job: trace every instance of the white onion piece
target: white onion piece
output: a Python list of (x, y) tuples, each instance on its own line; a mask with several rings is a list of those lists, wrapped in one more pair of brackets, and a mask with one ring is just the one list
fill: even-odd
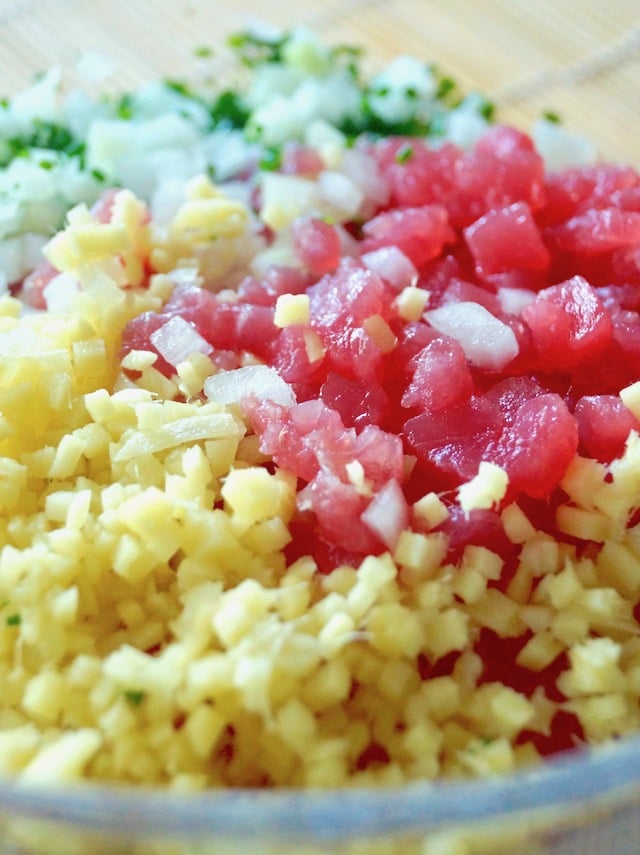
[(249, 396), (264, 400), (268, 400), (284, 406), (293, 406), (297, 401), (290, 385), (285, 382), (275, 370), (265, 365), (252, 365), (228, 371), (221, 371), (207, 378), (204, 384), (204, 392), (209, 400), (224, 404), (240, 403), (242, 399)]
[(515, 334), (509, 326), (498, 319), (482, 306), (473, 302), (464, 301), (445, 305), (425, 313), (425, 317), (434, 329), (457, 340), (469, 361), (476, 366), (489, 370), (500, 370), (518, 355), (519, 347)]
[(366, 267), (384, 279), (399, 292), (409, 286), (414, 285), (418, 277), (418, 272), (410, 259), (396, 246), (382, 247), (362, 255), (361, 260)]
[(28, 129), (33, 121), (46, 121), (55, 122), (60, 120), (60, 100), (59, 95), (62, 73), (60, 66), (54, 66), (43, 75), (37, 79), (33, 85), (23, 91), (19, 92), (10, 99), (10, 111), (20, 128)]
[(342, 159), (342, 170), (347, 177), (360, 188), (364, 195), (366, 204), (363, 208), (361, 213), (365, 212), (372, 216), (375, 209), (385, 205), (389, 198), (389, 186), (382, 174), (376, 160), (371, 156), (360, 150), (354, 148), (345, 150)]
[(295, 218), (316, 209), (317, 205), (318, 187), (316, 182), (298, 176), (271, 172), (260, 175), (260, 183), (262, 194), (262, 205), (260, 213), (261, 219), (268, 225), (277, 230), (281, 229), (292, 222)]
[(168, 225), (179, 209), (184, 202), (184, 182), (178, 178), (162, 178), (152, 192), (150, 199), (150, 206), (152, 218), (155, 225), (160, 226)]
[(197, 267), (179, 267), (174, 269), (167, 274), (168, 277), (176, 287), (185, 286), (201, 286), (203, 282), (203, 278)]
[(318, 177), (318, 192), (320, 203), (328, 206), (331, 213), (336, 217), (342, 220), (347, 220), (357, 215), (365, 195), (351, 179), (342, 173), (330, 170), (323, 170)]
[(23, 241), (22, 252), (22, 257), (23, 269), (25, 273), (32, 271), (42, 260), (42, 251), (49, 238), (41, 234), (31, 232), (27, 232), (22, 235)]
[(396, 546), (401, 533), (407, 526), (409, 517), (408, 507), (402, 490), (396, 479), (390, 479), (374, 496), (369, 504), (361, 515), (361, 520), (390, 550), (394, 550)]
[(579, 135), (570, 132), (557, 123), (546, 119), (542, 119), (533, 124), (532, 137), (537, 151), (544, 159), (548, 170), (557, 170), (569, 167), (594, 164), (597, 159), (597, 149), (590, 141)]
[(519, 315), (525, 307), (535, 300), (536, 294), (532, 291), (526, 289), (507, 287), (503, 287), (498, 290), (497, 295), (501, 310), (507, 314)]
[(49, 311), (63, 311), (69, 308), (73, 303), (81, 289), (78, 280), (68, 273), (60, 273), (51, 279), (43, 289), (43, 296), (46, 306)]
[(150, 341), (164, 359), (170, 364), (175, 367), (186, 360), (190, 356), (196, 352), (208, 355), (212, 350), (211, 346), (197, 331), (193, 325), (180, 316), (176, 315), (172, 317), (164, 324), (150, 335)]
[(48, 240), (45, 236), (30, 232), (22, 234), (0, 240), (0, 267), (8, 284), (21, 281), (27, 273), (34, 269), (42, 259), (41, 249)]
[(469, 105), (454, 110), (445, 118), (446, 138), (464, 150), (469, 150), (486, 133), (489, 126), (488, 122)]
[(22, 242), (21, 238), (16, 236), (0, 240), (0, 266), (8, 283), (18, 282), (23, 276), (22, 250)]

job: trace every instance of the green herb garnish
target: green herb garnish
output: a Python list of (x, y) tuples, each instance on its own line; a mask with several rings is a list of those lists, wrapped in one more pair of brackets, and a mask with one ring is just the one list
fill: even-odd
[(128, 702), (135, 706), (139, 706), (145, 698), (145, 691), (138, 689), (128, 689), (124, 691), (124, 696)]
[(414, 153), (414, 148), (408, 143), (401, 146), (396, 153), (395, 157), (395, 161), (400, 164), (405, 163), (410, 160)]
[(413, 116), (406, 120), (388, 121), (377, 114), (371, 101), (371, 97), (379, 96), (381, 90), (379, 89), (363, 95), (361, 106), (361, 117), (355, 119), (349, 118), (342, 122), (339, 128), (348, 138), (354, 138), (362, 134), (368, 134), (374, 137), (397, 136), (425, 136), (429, 129), (429, 124), (417, 117)]
[(275, 171), (279, 169), (282, 164), (282, 148), (278, 146), (269, 146), (264, 151), (260, 160), (259, 165), (260, 169), (264, 171)]
[(240, 32), (230, 36), (227, 43), (234, 51), (241, 62), (250, 67), (254, 67), (263, 63), (276, 62), (282, 62), (282, 51), (287, 40), (287, 36), (270, 37), (248, 32)]
[(209, 112), (214, 126), (219, 127), (219, 126), (240, 129), (244, 127), (249, 117), (249, 111), (238, 94), (231, 90), (226, 90), (221, 93), (209, 109)]
[(491, 121), (494, 115), (495, 111), (495, 104), (487, 99), (483, 99), (478, 106), (478, 110), (481, 116), (483, 116), (487, 121)]
[(117, 102), (115, 109), (117, 118), (128, 120), (132, 118), (134, 111), (134, 105), (132, 93), (124, 93)]
[(22, 619), (20, 613), (15, 613), (7, 616), (6, 621), (7, 626), (12, 627), (16, 627), (20, 625)]
[(31, 132), (7, 138), (1, 141), (0, 156), (0, 167), (7, 166), (15, 157), (28, 157), (32, 148), (41, 149), (60, 152), (69, 156), (73, 156), (77, 154), (80, 148), (84, 149), (84, 144), (75, 138), (68, 128), (56, 123), (35, 119), (32, 124)]
[(437, 89), (435, 95), (436, 99), (451, 105), (459, 102), (459, 96), (457, 84), (455, 80), (448, 76), (440, 74), (436, 68), (431, 68), (437, 79)]
[(192, 92), (188, 85), (182, 81), (170, 79), (164, 79), (164, 85), (170, 90), (185, 97), (192, 98), (194, 97)]
[(362, 53), (362, 49), (356, 46), (346, 45), (337, 45), (332, 48), (330, 54), (332, 65), (343, 65), (349, 74), (356, 80), (360, 77), (360, 71), (359, 63)]

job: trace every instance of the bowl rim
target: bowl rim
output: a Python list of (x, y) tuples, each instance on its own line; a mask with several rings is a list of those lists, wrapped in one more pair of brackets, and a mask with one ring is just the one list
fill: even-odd
[(417, 781), (394, 787), (327, 789), (211, 789), (194, 793), (179, 793), (171, 790), (91, 783), (27, 785), (7, 778), (0, 780), (0, 817), (27, 818), (71, 826), (89, 832), (132, 834), (140, 838), (175, 837), (192, 840), (207, 838), (257, 839), (267, 837), (324, 842), (403, 833), (423, 834), (454, 825), (458, 827), (512, 819), (517, 816), (549, 825), (554, 819), (571, 820), (572, 812), (579, 812), (583, 823), (587, 807), (600, 817), (603, 810), (615, 810), (640, 798), (640, 734), (611, 743), (569, 751), (532, 768), (489, 778)]

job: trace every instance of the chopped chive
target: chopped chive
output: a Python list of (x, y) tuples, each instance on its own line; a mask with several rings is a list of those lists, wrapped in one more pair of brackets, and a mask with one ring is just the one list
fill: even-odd
[(210, 46), (202, 45), (195, 48), (194, 55), (198, 58), (209, 58), (215, 54), (213, 50)]
[(221, 92), (209, 110), (212, 122), (214, 126), (218, 126), (235, 128), (242, 128), (246, 123), (250, 113), (243, 103), (239, 95), (235, 92), (231, 90)]
[(143, 701), (146, 693), (142, 690), (136, 689), (128, 689), (124, 691), (124, 696), (128, 702), (135, 706), (139, 706)]
[(543, 114), (543, 118), (549, 122), (557, 124), (561, 122), (561, 117), (557, 112), (553, 111), (544, 111)]
[(260, 169), (264, 171), (275, 171), (279, 169), (282, 163), (282, 148), (275, 146), (271, 146), (266, 148), (260, 160), (259, 165)]
[(282, 61), (282, 51), (287, 40), (287, 36), (271, 38), (248, 32), (240, 32), (231, 35), (226, 43), (234, 51), (242, 63), (248, 66), (253, 67), (262, 63), (276, 63)]
[(164, 85), (170, 90), (186, 97), (193, 97), (192, 93), (190, 89), (187, 84), (182, 81), (170, 79), (164, 79)]
[(495, 106), (492, 102), (487, 100), (483, 100), (479, 107), (479, 111), (482, 116), (488, 121), (492, 120), (495, 110)]
[(116, 114), (118, 118), (127, 120), (132, 118), (133, 114), (133, 96), (129, 93), (124, 93), (116, 104)]
[(406, 143), (400, 147), (396, 153), (395, 157), (395, 161), (400, 164), (405, 163), (410, 160), (414, 153), (414, 149), (410, 144)]
[(358, 80), (360, 76), (360, 70), (359, 61), (363, 52), (360, 48), (347, 45), (338, 45), (331, 50), (331, 58), (338, 63), (344, 64), (344, 67), (347, 72), (354, 80)]
[(436, 94), (436, 98), (440, 100), (444, 99), (448, 95), (456, 89), (456, 82), (451, 78), (443, 75), (438, 82), (438, 88)]
[(6, 621), (7, 626), (14, 627), (21, 625), (21, 616), (19, 613), (15, 613), (7, 616)]

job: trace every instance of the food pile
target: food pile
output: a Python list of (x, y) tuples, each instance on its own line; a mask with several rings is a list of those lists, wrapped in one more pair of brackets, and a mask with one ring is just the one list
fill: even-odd
[(237, 36), (234, 46), (250, 72), (244, 88), (208, 94), (168, 80), (116, 99), (61, 92), (55, 71), (0, 108), (2, 143), (0, 226), (4, 290), (0, 306), (0, 773), (29, 782), (89, 779), (194, 790), (222, 786), (338, 787), (505, 773), (566, 749), (620, 737), (640, 728), (640, 526), (640, 178), (633, 168), (594, 163), (590, 148), (547, 117), (529, 134), (492, 122), (491, 105), (476, 94), (461, 98), (453, 82), (422, 62), (402, 56), (371, 80), (362, 79), (357, 53), (298, 31), (276, 37)]

